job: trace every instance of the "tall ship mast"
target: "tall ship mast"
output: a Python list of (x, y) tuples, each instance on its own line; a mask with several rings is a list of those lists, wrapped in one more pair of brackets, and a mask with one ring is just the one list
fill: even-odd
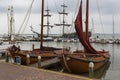
[(54, 26), (50, 25), (49, 19), (51, 16), (50, 12), (49, 14), (50, 10), (50, 8), (49, 10), (47, 5), (47, 9), (44, 11), (48, 12), (43, 16), (47, 17), (47, 25), (44, 25), (44, 27), (47, 27), (47, 36), (49, 36), (49, 32), (51, 26), (51, 28)]
[(14, 32), (14, 19), (13, 10), (13, 6), (9, 6), (8, 9), (8, 15), (7, 13), (8, 19), (8, 29), (9, 41), (12, 41), (14, 38), (13, 33), (14, 35), (15, 30)]
[(65, 9), (68, 7), (64, 4), (60, 6), (63, 7), (63, 11), (58, 13), (61, 15), (63, 15), (63, 20), (61, 24), (54, 24), (57, 26), (62, 26), (63, 27), (62, 32), (62, 36), (64, 36), (65, 32), (65, 26), (70, 27), (68, 26), (72, 26), (70, 24), (66, 24), (65, 20), (65, 16), (68, 15), (68, 14)]

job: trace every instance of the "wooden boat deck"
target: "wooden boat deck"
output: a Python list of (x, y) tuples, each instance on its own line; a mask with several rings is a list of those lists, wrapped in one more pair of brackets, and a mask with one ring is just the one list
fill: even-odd
[(4, 62), (0, 62), (0, 79), (5, 80), (92, 80), (90, 79), (85, 77), (74, 75), (67, 74), (63, 73), (57, 72), (46, 70), (35, 68), (25, 66), (12, 64)]

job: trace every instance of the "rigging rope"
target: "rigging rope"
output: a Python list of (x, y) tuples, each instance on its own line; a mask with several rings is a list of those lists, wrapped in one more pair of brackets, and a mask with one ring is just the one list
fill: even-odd
[[(30, 17), (32, 7), (34, 0), (32, 0), (31, 4), (27, 12), (22, 24), (21, 25), (19, 29), (18, 34), (20, 34), (20, 32), (24, 24), (25, 24), (25, 26), (22, 32), (24, 32), (25, 29), (27, 24), (28, 24), (28, 21)], [(26, 21), (26, 25), (25, 23)]]
[[(55, 1), (52, 2), (54, 2), (57, 13), (59, 13), (57, 5)], [(62, 23), (61, 20), (60, 14), (59, 17), (60, 25)]]
[(26, 23), (24, 28), (22, 32), (23, 33), (24, 32), (26, 28), (30, 17), (31, 11), (30, 12), (27, 18), (26, 19)]
[(96, 0), (96, 2), (99, 14), (100, 22), (100, 23), (102, 27), (103, 33), (104, 38), (105, 36), (104, 33), (105, 35), (103, 25), (102, 21), (101, 14), (98, 2), (98, 0)]
[[(75, 31), (74, 27), (74, 23), (78, 9), (79, 5), (80, 1), (79, 3), (80, 0), (78, 0), (77, 3), (74, 14), (73, 14), (72, 18), (72, 22), (70, 23), (72, 23), (72, 27), (70, 29), (69, 33), (72, 33), (73, 31), (74, 29)], [(69, 38), (71, 36), (69, 35), (66, 37)]]

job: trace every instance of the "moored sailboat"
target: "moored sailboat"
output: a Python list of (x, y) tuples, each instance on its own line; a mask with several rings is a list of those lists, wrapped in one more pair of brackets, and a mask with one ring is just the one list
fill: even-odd
[(38, 56), (42, 56), (41, 57), (42, 62), (43, 60), (47, 60), (53, 58), (58, 57), (58, 54), (55, 54), (55, 50), (63, 50), (60, 48), (46, 47), (43, 46), (43, 33), (44, 19), (44, 0), (42, 0), (42, 6), (41, 13), (42, 11), (41, 18), (41, 28), (40, 41), (41, 45), (40, 43), (40, 48), (39, 49), (27, 50), (20, 50), (20, 48), (15, 46), (16, 45), (14, 45), (8, 49), (8, 50), (14, 59), (15, 59), (16, 56), (20, 56), (21, 58), (21, 64), (26, 65), (27, 63), (26, 62), (27, 58), (26, 55), (29, 54), (30, 58), (29, 57), (30, 61), (30, 64), (36, 63), (38, 60)]
[(72, 53), (67, 53), (64, 55), (63, 56), (61, 60), (62, 63), (65, 68), (70, 72), (78, 73), (83, 72), (87, 72), (89, 71), (89, 67), (90, 65), (88, 64), (92, 62), (93, 63), (92, 66), (94, 70), (96, 70), (102, 67), (105, 63), (109, 61), (110, 56), (109, 51), (101, 50), (103, 51), (98, 51), (92, 47), (89, 41), (89, 39), (88, 34), (89, 36), (88, 29), (88, 14), (89, 4), (89, 0), (86, 0), (86, 30), (85, 35), (83, 31), (82, 20), (82, 0), (81, 1), (79, 9), (78, 14), (75, 21), (75, 29), (78, 35), (79, 40), (83, 46), (84, 48), (84, 52), (83, 50), (81, 51), (75, 51)]

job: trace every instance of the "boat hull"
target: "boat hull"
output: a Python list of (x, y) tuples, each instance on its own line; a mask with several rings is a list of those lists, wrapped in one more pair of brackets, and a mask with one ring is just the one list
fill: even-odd
[(98, 57), (92, 57), (92, 61), (90, 60), (90, 56), (89, 58), (87, 57), (81, 57), (81, 55), (75, 55), (71, 54), (73, 55), (66, 56), (61, 59), (62, 65), (70, 72), (74, 73), (89, 72), (90, 67), (89, 66), (90, 62), (93, 62), (94, 65), (93, 70), (96, 70), (102, 67), (105, 63), (109, 61), (109, 58), (105, 58), (104, 56), (98, 56), (100, 57), (96, 56)]
[[(59, 56), (53, 53), (44, 53), (42, 54), (35, 54), (37, 55), (33, 54), (34, 55), (30, 54), (29, 53), (30, 58), (29, 56), (29, 64), (33, 64), (38, 62), (38, 56), (41, 56), (41, 61), (43, 61), (51, 59), (56, 57)], [(27, 54), (28, 53), (24, 53), (18, 52), (19, 53), (15, 53), (14, 56), (12, 56), (15, 61), (15, 57), (18, 57), (18, 55), (21, 59), (21, 64), (23, 65), (27, 65), (27, 56), (26, 58)], [(23, 52), (23, 51), (22, 50), (22, 52)]]
[(30, 51), (28, 50), (21, 50), (14, 45), (12, 47), (8, 49), (8, 50), (10, 54), (13, 58), (15, 61), (15, 57), (18, 57), (18, 55), (21, 59), (21, 63), (22, 65), (26, 65), (27, 63), (27, 57), (28, 53), (30, 57), (29, 58), (29, 64), (32, 64), (38, 62), (38, 56), (41, 56), (41, 61), (43, 61), (51, 59), (60, 56), (54, 52), (57, 50), (60, 50), (60, 48), (46, 47), (44, 47), (40, 49), (34, 49)]
[[(27, 59), (26, 55), (22, 54), (19, 53), (19, 54), (16, 53), (14, 57), (13, 55), (14, 62), (16, 57), (20, 57), (21, 61), (22, 66), (23, 65), (27, 65)], [(37, 56), (30, 56), (29, 60), (29, 64), (32, 64), (37, 62), (38, 61)]]

